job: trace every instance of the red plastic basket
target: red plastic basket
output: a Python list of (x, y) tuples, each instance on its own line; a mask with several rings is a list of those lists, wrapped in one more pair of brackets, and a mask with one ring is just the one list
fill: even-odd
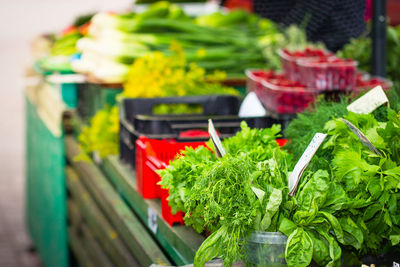
[(352, 90), (355, 86), (356, 80), (356, 70), (358, 63), (355, 61), (350, 59), (348, 60), (344, 60), (340, 62), (336, 62), (337, 58), (331, 57), (324, 62), (320, 62), (317, 60), (298, 60), (297, 63), (298, 64), (301, 77), (301, 82), (307, 86), (308, 88), (312, 88), (318, 91), (332, 91), (330, 90), (348, 91)]
[(363, 92), (365, 92), (379, 85), (382, 86), (383, 90), (387, 91), (391, 89), (393, 86), (393, 82), (387, 79), (381, 77), (375, 76), (370, 76), (369, 74), (361, 72), (356, 73), (356, 85), (353, 89), (353, 95), (356, 96)]
[(247, 91), (254, 91), (266, 109), (274, 114), (282, 115), (287, 114), (291, 115), (302, 111), (309, 106), (309, 104), (313, 102), (318, 93), (317, 91), (302, 86), (297, 82), (292, 82), (292, 85), (283, 86), (274, 84), (273, 80), (277, 75), (282, 76), (281, 74), (272, 71), (260, 70), (246, 70), (247, 80)]
[(205, 142), (186, 142), (182, 143), (174, 141), (160, 140), (151, 139), (141, 136), (136, 142), (136, 173), (137, 189), (144, 199), (161, 198), (162, 212), (163, 218), (171, 225), (174, 223), (179, 223), (183, 224), (183, 212), (178, 212), (177, 214), (173, 215), (168, 204), (168, 191), (162, 188), (157, 184), (161, 178), (155, 171), (161, 169), (166, 168), (171, 160), (182, 150), (189, 146), (195, 148), (201, 145), (205, 145)]
[[(279, 48), (278, 53), (281, 59), (282, 67), (284, 73), (286, 77), (293, 81), (302, 81), (298, 63), (299, 60), (304, 59), (316, 59), (324, 57), (325, 58), (332, 57), (333, 53), (330, 52), (325, 50), (308, 48), (309, 51), (318, 51), (320, 52), (312, 56), (307, 56), (303, 53), (308, 50), (307, 49), (296, 51), (290, 54), (284, 49), (280, 49)], [(304, 54), (300, 56), (294, 54), (298, 53), (298, 52)]]

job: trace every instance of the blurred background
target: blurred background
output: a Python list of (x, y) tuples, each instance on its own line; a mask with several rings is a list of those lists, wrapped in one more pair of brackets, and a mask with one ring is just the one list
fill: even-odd
[[(24, 74), (27, 68), (32, 62), (30, 47), (32, 39), (36, 36), (44, 33), (61, 31), (65, 26), (70, 24), (78, 15), (101, 11), (120, 11), (131, 7), (133, 1), (128, 0), (14, 0), (0, 0), (0, 110), (0, 267), (7, 266), (41, 266), (40, 260), (33, 248), (26, 231), (24, 212), (24, 186), (25, 174), (24, 159), (25, 155), (24, 102)], [(387, 12), (392, 24), (400, 24), (400, 0), (387, 0)]]
[(37, 35), (48, 32), (59, 31), (71, 23), (78, 14), (84, 14), (100, 10), (119, 10), (128, 8), (133, 2), (128, 0), (87, 0), (83, 1), (75, 0), (0, 0), (0, 19), (0, 108), (0, 266), (41, 266), (40, 261), (35, 253), (30, 253), (31, 244), (26, 233), (24, 219), (24, 104), (23, 89), (24, 83), (23, 76), (26, 68), (31, 63), (30, 46), (30, 41)]

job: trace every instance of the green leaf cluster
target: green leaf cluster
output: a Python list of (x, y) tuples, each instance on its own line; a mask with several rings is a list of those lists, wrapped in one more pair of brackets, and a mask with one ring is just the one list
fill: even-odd
[[(342, 50), (338, 52), (338, 56), (346, 58), (350, 58), (354, 59), (358, 61), (358, 68), (359, 68), (369, 73), (371, 72), (371, 61), (372, 41), (370, 37), (364, 35), (362, 37), (350, 40), (350, 43), (344, 46)], [(388, 77), (392, 80), (398, 81), (400, 77), (398, 70), (400, 66), (399, 63), (398, 56), (400, 53), (400, 26), (393, 27), (388, 25), (386, 31), (387, 29), (386, 45), (387, 61), (386, 66)], [(365, 33), (369, 35), (369, 32)]]
[[(243, 249), (252, 231), (279, 231), (288, 236), (285, 255), (288, 266), (308, 266), (312, 261), (321, 266), (340, 266), (342, 258), (353, 263), (365, 255), (380, 255), (399, 247), (400, 239), (400, 150), (400, 113), (386, 107), (381, 107), (372, 114), (346, 113), (347, 100), (334, 104), (321, 101), (315, 108), (315, 113), (308, 111), (293, 122), (286, 132), (292, 135), (291, 151), (295, 151), (293, 157), (277, 146), (274, 139), (278, 136), (279, 126), (261, 130), (249, 129), (245, 124), (237, 135), (222, 142), (227, 154), (217, 159), (212, 150), (205, 147), (195, 149), (187, 148), (181, 157), (171, 162), (168, 168), (159, 172), (162, 177), (161, 186), (170, 190), (170, 204), (175, 212), (182, 209), (185, 213), (185, 222), (199, 232), (206, 229), (212, 233), (199, 248), (195, 258), (195, 266), (201, 266), (207, 261), (218, 256), (222, 257), (226, 265), (230, 266), (234, 260), (247, 259)], [(323, 131), (329, 135), (301, 179), (295, 197), (289, 197), (287, 185), (289, 171), (297, 160), (314, 133)], [(340, 117), (344, 117), (361, 130), (383, 156), (378, 156), (358, 140)]]
[(98, 111), (95, 116), (91, 120), (89, 126), (84, 126), (78, 138), (79, 145), (80, 149), (80, 154), (76, 158), (76, 160), (89, 160), (88, 156), (94, 153), (98, 153), (101, 158), (103, 158), (109, 155), (117, 155), (119, 152), (119, 127), (118, 106), (111, 107), (107, 107), (103, 109)]
[[(275, 140), (279, 135), (280, 127), (274, 126), (268, 129), (251, 129), (243, 122), (242, 129), (237, 135), (221, 142), (228, 154), (221, 158), (217, 158), (211, 150), (205, 147), (200, 147), (196, 149), (187, 148), (179, 158), (171, 162), (168, 168), (158, 171), (162, 178), (160, 183), (163, 188), (169, 189), (170, 195), (169, 199), (173, 212), (183, 210), (186, 214), (184, 218), (186, 224), (192, 226), (198, 233), (206, 230), (212, 233), (200, 247), (195, 258), (195, 266), (201, 266), (206, 262), (216, 256), (221, 256), (229, 267), (234, 261), (243, 257), (243, 248), (249, 235), (255, 230), (264, 231), (278, 231), (278, 222), (279, 208), (283, 200), (288, 195), (287, 182), (287, 171), (286, 158), (290, 156), (278, 146)], [(207, 146), (212, 147), (211, 142)]]

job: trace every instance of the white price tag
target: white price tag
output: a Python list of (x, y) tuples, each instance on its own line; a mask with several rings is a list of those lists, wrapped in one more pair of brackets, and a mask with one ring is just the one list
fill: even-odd
[(400, 267), (400, 264), (396, 262), (393, 262), (393, 267)]
[(249, 92), (243, 101), (240, 107), (238, 115), (242, 118), (243, 117), (261, 117), (265, 116), (267, 112), (260, 101), (257, 96), (254, 92)]
[(289, 195), (293, 197), (295, 193), (301, 176), (311, 160), (314, 155), (326, 137), (328, 135), (321, 133), (316, 133), (308, 146), (295, 166), (292, 172), (289, 177)]
[(209, 127), (208, 131), (210, 135), (212, 141), (217, 155), (217, 157), (221, 157), (225, 155), (226, 153), (223, 147), (220, 139), (216, 132), (215, 128), (211, 119), (209, 119)]
[(357, 136), (359, 140), (373, 152), (380, 156), (382, 156), (382, 155), (379, 151), (368, 139), (357, 127), (347, 120), (342, 118), (341, 120), (346, 123), (346, 124), (353, 133)]
[(364, 114), (368, 114), (370, 113), (380, 106), (384, 104), (389, 102), (389, 101), (384, 91), (381, 86), (378, 86), (372, 89), (364, 95), (356, 100), (354, 102), (347, 106), (347, 110), (355, 113)]
[(148, 207), (148, 225), (152, 232), (155, 234), (157, 233), (158, 224), (157, 223), (157, 215), (155, 211), (150, 207)]

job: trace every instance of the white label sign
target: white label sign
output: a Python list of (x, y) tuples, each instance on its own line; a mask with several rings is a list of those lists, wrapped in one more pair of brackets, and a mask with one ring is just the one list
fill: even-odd
[(240, 107), (238, 115), (242, 118), (245, 117), (261, 117), (265, 116), (267, 112), (260, 101), (257, 96), (254, 92), (249, 92), (243, 101)]
[(158, 224), (157, 223), (157, 215), (155, 211), (150, 207), (148, 207), (148, 225), (152, 232), (155, 234), (157, 233)]
[(368, 139), (357, 127), (347, 120), (342, 118), (341, 119), (342, 121), (346, 123), (346, 124), (353, 133), (357, 136), (359, 140), (373, 152), (380, 156), (382, 156), (382, 155), (379, 151)]
[(393, 262), (393, 267), (400, 267), (400, 264), (396, 262)]
[(217, 155), (217, 157), (221, 157), (225, 155), (226, 153), (223, 147), (220, 139), (216, 132), (215, 128), (211, 119), (209, 119), (209, 127), (208, 131), (210, 135), (212, 141)]
[(354, 102), (347, 106), (347, 110), (355, 113), (364, 114), (368, 114), (370, 113), (380, 106), (384, 104), (389, 102), (389, 101), (384, 91), (381, 86), (378, 86), (372, 89), (364, 95), (356, 100)]
[(314, 155), (326, 137), (328, 135), (321, 133), (316, 133), (308, 146), (295, 166), (292, 173), (290, 174), (289, 179), (289, 194), (290, 196), (294, 196), (301, 176), (311, 160)]

